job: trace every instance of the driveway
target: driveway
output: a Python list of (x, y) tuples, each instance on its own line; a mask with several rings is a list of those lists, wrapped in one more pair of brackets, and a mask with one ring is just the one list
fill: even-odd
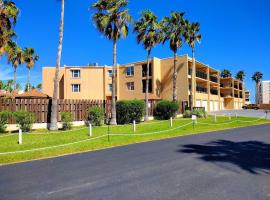
[(238, 116), (249, 117), (263, 118), (267, 117), (267, 119), (270, 119), (270, 111), (267, 111), (267, 116), (266, 114), (266, 110), (225, 110), (221, 111), (218, 111), (210, 112), (210, 114), (214, 114), (216, 113), (218, 115), (227, 115), (231, 114), (233, 116), (237, 113)]
[(270, 125), (256, 126), (175, 138), (125, 146), (93, 152), (84, 153), (49, 159), (4, 166), (0, 167), (0, 200), (22, 199), (29, 200), (44, 199), (79, 200), (175, 200), (270, 200)]

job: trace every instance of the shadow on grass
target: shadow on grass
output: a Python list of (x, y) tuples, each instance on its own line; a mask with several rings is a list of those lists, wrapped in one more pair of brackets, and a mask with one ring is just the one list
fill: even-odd
[(185, 145), (183, 149), (179, 150), (179, 152), (188, 153), (192, 153), (200, 155), (200, 159), (205, 161), (212, 162), (217, 162), (230, 163), (239, 167), (244, 170), (249, 172), (253, 174), (258, 174), (261, 172), (270, 173), (270, 144), (264, 143), (265, 142), (254, 141), (234, 142), (226, 140), (218, 140), (202, 145), (197, 145), (193, 144)]

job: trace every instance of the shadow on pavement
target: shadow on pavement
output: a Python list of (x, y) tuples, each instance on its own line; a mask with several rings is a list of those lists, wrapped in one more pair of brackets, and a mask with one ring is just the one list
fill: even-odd
[(261, 172), (270, 173), (270, 144), (265, 143), (257, 141), (234, 142), (226, 140), (218, 140), (202, 145), (198, 145), (192, 144), (182, 146), (184, 148), (179, 150), (179, 152), (188, 153), (192, 153), (201, 155), (200, 159), (211, 162), (225, 162), (233, 164), (253, 174), (258, 174)]

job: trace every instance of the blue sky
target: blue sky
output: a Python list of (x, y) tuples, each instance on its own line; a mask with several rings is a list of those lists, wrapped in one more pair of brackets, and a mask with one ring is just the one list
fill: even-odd
[[(270, 29), (269, 23), (270, 15), (270, 0), (165, 0), (130, 0), (128, 6), (131, 13), (136, 20), (139, 16), (142, 9), (150, 9), (156, 13), (160, 19), (164, 16), (168, 15), (172, 11), (183, 11), (188, 19), (192, 21), (197, 21), (201, 23), (202, 43), (196, 48), (196, 58), (202, 62), (220, 70), (224, 68), (230, 69), (234, 74), (241, 69), (245, 70), (247, 74), (246, 81), (246, 87), (254, 93), (254, 84), (250, 78), (253, 72), (258, 70), (263, 73), (265, 79), (270, 79), (269, 66), (270, 68), (270, 39), (269, 41)], [(56, 0), (14, 0), (21, 11), (16, 28), (18, 36), (17, 42), (22, 47), (34, 47), (39, 55), (40, 59), (32, 71), (32, 81), (35, 85), (42, 81), (41, 70), (43, 66), (54, 66), (56, 61), (58, 38), (58, 30), (60, 15), (60, 3)], [(112, 65), (112, 44), (100, 35), (92, 24), (91, 19), (92, 11), (88, 8), (95, 0), (66, 0), (64, 40), (61, 65), (85, 65), (96, 62), (102, 65)], [(146, 53), (141, 46), (137, 45), (134, 34), (131, 32), (127, 39), (121, 40), (118, 44), (118, 63), (121, 64), (146, 59)], [(5, 57), (0, 60), (0, 79), (12, 79), (12, 68), (6, 62)], [(173, 56), (167, 45), (161, 46), (154, 48), (152, 55), (161, 58)], [(23, 65), (19, 70), (18, 79), (23, 85), (26, 81), (26, 70)], [(184, 54), (191, 54), (190, 49), (186, 46), (179, 50), (179, 55)]]

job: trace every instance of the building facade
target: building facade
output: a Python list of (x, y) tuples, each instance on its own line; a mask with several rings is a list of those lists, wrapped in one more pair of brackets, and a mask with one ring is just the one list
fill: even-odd
[(249, 90), (246, 90), (245, 93), (245, 103), (246, 105), (251, 104), (251, 95)]
[(270, 82), (269, 80), (267, 81), (261, 81), (259, 85), (259, 89), (258, 93), (259, 103), (262, 104), (266, 104), (270, 103)]
[[(231, 78), (221, 78), (219, 71), (196, 60), (196, 75), (194, 84), (195, 88), (193, 98), (194, 106), (199, 107), (205, 107), (207, 111), (211, 111), (229, 109), (241, 109), (245, 101), (244, 83), (238, 80)], [(64, 67), (60, 69), (59, 94), (59, 99), (111, 99), (111, 76), (112, 68), (105, 66), (89, 66), (87, 67)], [(116, 88), (117, 100), (140, 99), (144, 99), (145, 95), (146, 81), (146, 75), (147, 61), (141, 61), (117, 66)], [(154, 57), (151, 61), (150, 65), (149, 82), (149, 99), (165, 99), (172, 100), (172, 90), (173, 58), (158, 59)], [(177, 57), (177, 99), (184, 105), (188, 105), (191, 100), (191, 89), (192, 59), (186, 55)], [(52, 97), (53, 92), (53, 79), (56, 68), (43, 67), (43, 92)]]

